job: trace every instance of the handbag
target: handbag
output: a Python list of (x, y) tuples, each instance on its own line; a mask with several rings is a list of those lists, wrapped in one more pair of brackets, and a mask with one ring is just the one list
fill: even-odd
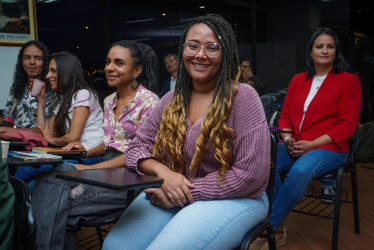
[(18, 99), (15, 99), (15, 102), (14, 102), (11, 110), (8, 116), (4, 117), (4, 118), (1, 124), (0, 123), (0, 127), (13, 127), (15, 123), (14, 122), (14, 121), (11, 116), (18, 102)]

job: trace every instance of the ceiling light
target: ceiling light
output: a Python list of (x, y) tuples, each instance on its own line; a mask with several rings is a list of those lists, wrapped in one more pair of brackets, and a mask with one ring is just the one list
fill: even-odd
[(83, 27), (87, 30), (89, 29), (89, 26), (87, 26)]
[(201, 9), (205, 9), (206, 7), (207, 6), (202, 5), (198, 7)]
[(162, 16), (166, 16), (166, 13), (162, 13)]

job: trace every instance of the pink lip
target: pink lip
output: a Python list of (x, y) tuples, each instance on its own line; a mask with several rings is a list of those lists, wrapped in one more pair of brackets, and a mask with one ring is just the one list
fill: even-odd
[(106, 75), (107, 79), (113, 79), (118, 77), (116, 76), (107, 75), (107, 77)]

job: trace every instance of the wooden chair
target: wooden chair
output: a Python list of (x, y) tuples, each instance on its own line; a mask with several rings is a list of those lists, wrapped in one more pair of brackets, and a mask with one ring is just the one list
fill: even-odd
[[(277, 140), (275, 135), (271, 132), (271, 154), (270, 171), (270, 175), (267, 187), (266, 192), (269, 202), (269, 208), (266, 220), (258, 224), (253, 228), (247, 232), (242, 241), (240, 247), (241, 250), (247, 250), (252, 242), (259, 237), (267, 238), (270, 250), (276, 249), (275, 236), (273, 227), (270, 223), (271, 212), (272, 208), (273, 192), (275, 180), (276, 165), (277, 153)], [(266, 235), (264, 235), (264, 231), (266, 231)]]

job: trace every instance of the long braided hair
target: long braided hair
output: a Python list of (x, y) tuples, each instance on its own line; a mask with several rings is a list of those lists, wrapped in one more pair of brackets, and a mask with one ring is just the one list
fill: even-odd
[[(183, 59), (184, 45), (187, 33), (194, 25), (202, 23), (208, 25), (218, 37), (222, 48), (222, 62), (217, 83), (214, 92), (213, 99), (201, 124), (201, 132), (196, 141), (196, 151), (190, 166), (189, 171), (186, 171), (186, 164), (184, 158), (184, 144), (187, 130), (186, 125), (188, 117), (188, 113), (190, 98), (192, 91), (192, 80), (185, 67), (182, 59), (180, 63), (175, 91), (173, 99), (163, 112), (160, 128), (156, 136), (156, 142), (153, 148), (153, 156), (174, 171), (182, 174), (187, 175), (191, 178), (195, 176), (197, 172), (196, 168), (202, 160), (205, 152), (213, 146), (215, 159), (221, 164), (217, 178), (218, 183), (223, 180), (226, 172), (232, 165), (232, 153), (229, 147), (232, 143), (234, 135), (234, 131), (226, 125), (227, 120), (231, 112), (234, 97), (237, 92), (237, 81), (239, 77), (239, 61), (237, 47), (234, 33), (229, 23), (219, 15), (209, 14), (209, 15), (197, 17), (188, 23), (180, 41), (178, 57)], [(235, 79), (234, 85), (230, 83), (230, 79)]]

